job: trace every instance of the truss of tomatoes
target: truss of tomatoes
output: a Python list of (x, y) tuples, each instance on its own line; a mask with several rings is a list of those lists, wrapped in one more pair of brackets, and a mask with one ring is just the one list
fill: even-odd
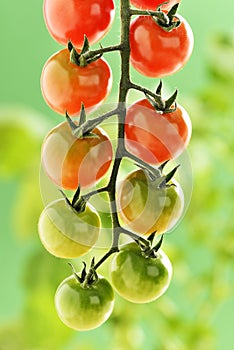
[[(98, 108), (106, 99), (111, 91), (112, 81), (111, 66), (99, 55), (89, 58), (89, 45), (98, 42), (109, 30), (114, 20), (115, 4), (113, 0), (89, 0), (85, 1), (67, 0), (44, 0), (44, 17), (48, 31), (58, 43), (67, 46), (54, 54), (46, 61), (41, 74), (41, 90), (45, 101), (52, 110), (67, 118), (47, 133), (42, 145), (41, 156), (42, 166), (49, 179), (60, 189), (62, 197), (48, 204), (40, 215), (38, 227), (40, 240), (47, 251), (57, 257), (67, 259), (77, 258), (92, 250), (98, 241), (101, 231), (101, 221), (99, 212), (80, 195), (82, 188), (88, 189), (97, 184), (108, 172), (114, 159), (112, 143), (107, 133), (98, 125), (84, 132), (80, 132), (86, 120), (86, 113)], [(163, 174), (164, 166), (169, 160), (176, 159), (187, 148), (191, 135), (191, 122), (188, 114), (182, 106), (176, 103), (176, 93), (166, 100), (161, 97), (161, 80), (154, 96), (145, 94), (145, 98), (136, 101), (126, 109), (124, 143), (125, 150), (143, 162), (158, 167), (160, 175), (154, 179), (146, 168), (139, 168), (126, 176), (119, 186), (116, 207), (121, 227), (148, 241), (147, 246), (140, 241), (126, 244), (116, 251), (110, 266), (110, 282), (104, 277), (96, 274), (94, 258), (87, 272), (85, 262), (83, 270), (78, 274), (71, 265), (73, 274), (60, 283), (55, 295), (55, 306), (59, 317), (65, 325), (79, 331), (97, 328), (109, 318), (114, 308), (114, 290), (125, 299), (134, 303), (147, 303), (158, 299), (168, 289), (172, 275), (172, 264), (161, 247), (163, 235), (174, 228), (181, 219), (184, 208), (184, 197), (182, 188), (173, 178), (175, 169), (167, 175)], [(132, 19), (129, 30), (130, 62), (139, 73), (149, 77), (159, 78), (173, 74), (182, 69), (190, 57), (193, 47), (193, 35), (190, 26), (182, 16), (175, 14), (180, 0), (170, 0), (162, 4), (159, 0), (131, 0), (131, 5), (139, 9), (153, 11), (153, 15), (139, 15)], [(65, 193), (67, 190), (76, 192), (69, 199)], [(157, 244), (152, 243), (157, 236)], [(78, 116), (78, 122), (73, 119)]]

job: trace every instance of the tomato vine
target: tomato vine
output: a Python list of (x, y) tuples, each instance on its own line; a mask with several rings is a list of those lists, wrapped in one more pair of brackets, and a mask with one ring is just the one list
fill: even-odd
[[(177, 114), (178, 108), (176, 101), (177, 90), (166, 101), (161, 96), (162, 82), (160, 81), (155, 92), (133, 82), (130, 75), (130, 68), (132, 51), (131, 42), (131, 25), (133, 16), (142, 16), (153, 20), (154, 26), (162, 28), (168, 32), (172, 32), (181, 26), (176, 14), (178, 3), (168, 10), (162, 10), (160, 5), (155, 11), (133, 9), (129, 0), (120, 0), (120, 9), (121, 35), (119, 44), (94, 50), (90, 50), (89, 38), (85, 35), (82, 49), (77, 49), (70, 39), (67, 44), (67, 48), (62, 51), (70, 56), (69, 73), (65, 63), (59, 78), (61, 80), (65, 71), (67, 76), (75, 78), (90, 68), (94, 64), (102, 61), (102, 54), (119, 51), (121, 60), (121, 73), (118, 92), (118, 100), (115, 108), (100, 116), (87, 120), (85, 107), (93, 104), (83, 100), (76, 111), (80, 111), (79, 123), (74, 122), (72, 118), (77, 112), (70, 115), (68, 106), (71, 102), (75, 105), (74, 97), (79, 98), (72, 92), (68, 99), (68, 105), (64, 113), (66, 124), (72, 136), (78, 143), (78, 148), (68, 160), (73, 168), (77, 162), (76, 172), (80, 171), (81, 161), (76, 161), (78, 151), (83, 141), (89, 143), (96, 138), (102, 143), (96, 129), (100, 124), (113, 116), (117, 117), (117, 143), (108, 184), (82, 195), (82, 183), (78, 186), (72, 200), (68, 199), (62, 189), (63, 201), (69, 208), (67, 217), (72, 214), (77, 220), (81, 220), (81, 216), (86, 212), (86, 207), (91, 197), (103, 192), (108, 194), (112, 227), (112, 244), (108, 251), (96, 263), (93, 258), (88, 273), (86, 269), (86, 263), (80, 277), (73, 269), (73, 274), (77, 283), (77, 293), (81, 293), (80, 282), (84, 288), (92, 288), (99, 279), (96, 271), (109, 257), (115, 253), (119, 254), (118, 266), (114, 267), (116, 271), (120, 268), (122, 263), (121, 256), (125, 256), (127, 251), (139, 251), (144, 265), (151, 264), (157, 269), (161, 263), (152, 263), (164, 254), (159, 252), (162, 242), (162, 237), (169, 227), (173, 226), (181, 215), (183, 208), (183, 197), (175, 188), (176, 184), (173, 178), (178, 166), (165, 175), (164, 168), (169, 160), (174, 158), (169, 152), (168, 159), (158, 160), (155, 164), (146, 160), (131, 149), (131, 144), (126, 144), (126, 134), (127, 98), (130, 90), (136, 90), (143, 93), (155, 120), (159, 124), (160, 118), (166, 120), (164, 131), (175, 124), (174, 118), (179, 123)], [(131, 159), (139, 169), (125, 178), (118, 199), (116, 185), (121, 163), (124, 158)], [(70, 227), (64, 234), (62, 214), (62, 210), (58, 210), (62, 224), (58, 224), (55, 217), (51, 218), (52, 222), (52, 231), (59, 230), (71, 240), (79, 241), (79, 228), (77, 235), (70, 233)], [(45, 67), (42, 74), (42, 89), (45, 100), (48, 102), (47, 88), (59, 83), (56, 77), (45, 76)], [(53, 156), (59, 157), (56, 142), (48, 152), (49, 146), (43, 148), (43, 159), (44, 169)], [(127, 235), (134, 241), (133, 245), (123, 251), (119, 246), (120, 234)], [(146, 216), (146, 220), (152, 219), (151, 229), (137, 229), (140, 217), (144, 221)], [(40, 236), (44, 237), (43, 231), (50, 226), (44, 227), (42, 223), (39, 227)], [(184, 151), (189, 141), (190, 133), (181, 148), (180, 152)], [(138, 129), (139, 143), (144, 142), (144, 138), (141, 139), (141, 124)], [(166, 285), (160, 289), (160, 294), (169, 286), (169, 281), (166, 277)], [(161, 239), (154, 245), (154, 235), (161, 235)], [(99, 176), (95, 175), (97, 181), (100, 176), (105, 176), (108, 166)], [(129, 195), (129, 201), (125, 207), (120, 207)], [(142, 200), (137, 203), (140, 187)], [(98, 105), (103, 99), (95, 101), (93, 105)], [(84, 255), (83, 251), (78, 248), (79, 256)], [(73, 278), (64, 283), (75, 283)], [(150, 300), (154, 300), (157, 296), (157, 291), (154, 298), (151, 294)], [(138, 254), (133, 253), (134, 259), (138, 259)], [(139, 214), (140, 208), (147, 214)], [(131, 225), (132, 221), (137, 221), (137, 225)], [(105, 316), (97, 326), (107, 319)], [(64, 109), (65, 103), (62, 108), (54, 109), (60, 111)], [(44, 159), (50, 150), (50, 157)], [(142, 116), (147, 115), (146, 111), (142, 111)], [(53, 233), (48, 238), (53, 241)], [(96, 220), (96, 233), (99, 225)], [(165, 117), (171, 115), (172, 121)], [(73, 220), (69, 217), (67, 225)], [(81, 329), (80, 320), (76, 320)], [(149, 53), (145, 52), (146, 61)], [(53, 159), (52, 167), (57, 162)], [(162, 267), (163, 274), (167, 269)], [(52, 56), (52, 64), (56, 63)], [(94, 86), (90, 93), (95, 92)], [(129, 187), (133, 191), (129, 194)], [(131, 204), (131, 195), (133, 199), (133, 204)], [(120, 276), (118, 272), (112, 274)], [(88, 309), (93, 306), (87, 304)], [(60, 163), (65, 160), (60, 158)], [(157, 206), (152, 211), (156, 202)], [(50, 0), (46, 0), (47, 6)], [(118, 284), (116, 279), (114, 285)], [(52, 109), (53, 104), (49, 104)], [(166, 137), (170, 137), (170, 132)], [(90, 148), (94, 147), (93, 143)]]

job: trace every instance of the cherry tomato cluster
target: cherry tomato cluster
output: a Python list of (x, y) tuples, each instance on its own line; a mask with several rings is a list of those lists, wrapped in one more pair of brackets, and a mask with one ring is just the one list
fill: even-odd
[[(49, 180), (59, 188), (62, 197), (49, 203), (40, 215), (38, 227), (40, 240), (47, 251), (57, 257), (67, 259), (77, 258), (94, 249), (102, 230), (101, 214), (89, 202), (91, 197), (105, 191), (109, 197), (113, 243), (105, 255), (97, 262), (93, 258), (88, 268), (85, 262), (82, 271), (78, 274), (70, 263), (73, 273), (58, 286), (55, 297), (55, 305), (58, 315), (64, 324), (76, 330), (87, 330), (96, 328), (108, 319), (114, 309), (114, 290), (125, 299), (134, 303), (146, 303), (158, 299), (168, 288), (172, 275), (172, 264), (161, 248), (164, 235), (175, 227), (184, 212), (184, 194), (181, 186), (174, 178), (178, 165), (165, 175), (165, 168), (168, 162), (177, 158), (186, 148), (190, 140), (192, 127), (188, 113), (176, 101), (177, 91), (167, 99), (162, 98), (162, 80), (154, 92), (135, 84), (130, 80), (129, 63), (144, 76), (159, 78), (173, 74), (181, 69), (189, 59), (193, 46), (193, 36), (192, 31), (185, 19), (176, 13), (180, 0), (173, 0), (163, 3), (158, 0), (120, 0), (122, 32), (120, 45), (90, 51), (90, 45), (99, 41), (109, 30), (114, 19), (115, 5), (114, 0), (44, 0), (44, 17), (49, 33), (58, 43), (66, 46), (48, 59), (43, 68), (41, 78), (41, 89), (45, 101), (52, 110), (63, 116), (64, 120), (47, 134), (42, 145), (41, 156), (42, 166)], [(95, 118), (88, 117), (91, 110), (98, 109), (108, 96), (112, 83), (112, 74), (110, 66), (102, 57), (104, 52), (119, 51), (121, 55), (121, 79), (119, 85), (119, 100), (113, 110)], [(109, 135), (98, 125), (113, 115), (117, 117), (118, 143), (115, 150)], [(117, 183), (123, 157), (128, 159), (137, 167)], [(110, 266), (110, 281), (97, 273), (97, 268), (111, 256), (112, 260)], [(141, 91), (145, 96), (127, 108), (127, 95), (130, 89)], [(100, 181), (109, 171), (110, 175), (106, 186), (99, 186)], [(119, 235), (124, 235), (131, 240), (120, 246)], [(70, 198), (65, 191), (74, 191)]]

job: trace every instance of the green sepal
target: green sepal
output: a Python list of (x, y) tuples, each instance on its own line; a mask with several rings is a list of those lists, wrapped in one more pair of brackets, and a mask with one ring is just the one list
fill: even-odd
[[(176, 111), (177, 107), (176, 100), (178, 94), (178, 90), (176, 89), (172, 95), (165, 101), (165, 108), (164, 113), (171, 113), (175, 111)], [(174, 106), (174, 107), (171, 106), (175, 105)]]
[(60, 189), (59, 190), (60, 192), (64, 198), (66, 202), (69, 207), (72, 207), (72, 204), (71, 203), (64, 192)]
[(86, 268), (86, 264), (83, 260), (82, 262), (84, 266), (82, 270), (80, 278), (80, 282), (83, 283), (84, 282), (87, 275)]
[(175, 166), (169, 173), (161, 178), (163, 180), (159, 183), (158, 187), (160, 188), (164, 188), (172, 186), (174, 186), (174, 184), (168, 184), (168, 182), (172, 179), (180, 165), (180, 164), (176, 166)]
[(152, 246), (153, 241), (155, 237), (156, 231), (155, 231), (151, 233), (147, 240), (149, 241), (151, 246)]
[(59, 190), (60, 192), (63, 196), (67, 204), (75, 213), (79, 213), (85, 211), (86, 206), (86, 202), (84, 198), (81, 196), (80, 198), (80, 188), (78, 185), (78, 189), (76, 190), (75, 195), (74, 195), (71, 203), (69, 199), (68, 199), (65, 193), (60, 189)]
[(155, 91), (156, 95), (157, 95), (161, 96), (162, 92), (162, 81), (160, 78), (160, 81), (156, 89), (156, 93)]
[(70, 127), (72, 132), (77, 128), (77, 124), (73, 122), (73, 121), (69, 115), (68, 114), (66, 110), (66, 116), (65, 114), (66, 118), (66, 119)]
[(96, 55), (93, 57), (88, 57), (88, 55), (90, 47), (88, 39), (85, 34), (84, 36), (84, 40), (82, 48), (79, 54), (78, 52), (74, 46), (71, 41), (68, 41), (68, 45), (67, 46), (70, 53), (70, 62), (80, 67), (85, 67), (89, 64), (99, 59), (102, 55), (102, 53), (100, 53)]
[(80, 54), (80, 56), (88, 52), (90, 47), (88, 39), (86, 35), (84, 35), (84, 40), (82, 48)]
[(150, 14), (155, 23), (161, 27), (164, 30), (168, 32), (169, 32), (178, 27), (181, 23), (180, 19), (176, 16), (177, 8), (178, 10), (179, 2), (172, 7), (168, 13), (165, 13), (165, 12), (161, 10), (161, 6), (159, 6), (157, 10), (153, 15), (151, 14)]
[(169, 161), (170, 160), (166, 160), (165, 162), (161, 164), (158, 168), (158, 170), (162, 173), (164, 168)]
[(74, 276), (79, 283), (80, 283), (84, 282), (82, 281), (82, 277), (79, 276), (76, 271), (73, 265), (69, 262), (68, 263), (68, 264), (72, 270), (72, 272)]
[[(155, 259), (158, 258), (158, 254), (157, 253), (160, 248), (162, 245), (163, 240), (163, 236), (162, 234), (159, 240), (153, 248), (152, 247), (152, 242), (149, 247), (144, 246), (140, 246), (142, 251), (142, 256), (144, 256), (146, 258), (151, 258)], [(152, 235), (152, 234), (155, 235), (155, 232), (153, 232), (150, 236)], [(147, 239), (149, 240), (150, 237)]]
[(84, 212), (86, 208), (86, 203), (85, 199), (81, 196), (72, 206), (74, 210), (78, 213)]
[(171, 113), (175, 111), (176, 111), (177, 107), (176, 100), (178, 94), (178, 90), (176, 89), (173, 93), (167, 100), (163, 100), (162, 95), (162, 82), (161, 79), (156, 89), (156, 92), (154, 96), (148, 95), (150, 94), (145, 93), (145, 96), (146, 98), (153, 107), (157, 113), (164, 114)]
[(72, 201), (71, 205), (74, 206), (77, 201), (79, 200), (80, 196), (80, 184), (79, 184), (77, 189), (72, 199)]
[(69, 116), (67, 112), (66, 113), (66, 118), (69, 125), (71, 129), (73, 136), (75, 136), (77, 138), (99, 138), (99, 136), (95, 133), (92, 132), (93, 129), (98, 125), (99, 125), (99, 122), (95, 122), (88, 121), (91, 126), (87, 128), (87, 124), (86, 119), (87, 119), (85, 109), (83, 102), (81, 108), (79, 124), (74, 123), (70, 116)]
[(157, 112), (163, 114), (164, 112), (164, 107), (165, 105), (163, 100), (162, 99), (161, 95), (157, 95), (157, 94), (153, 97), (146, 93), (145, 92), (145, 96), (146, 98), (153, 107)]
[(79, 123), (78, 127), (82, 126), (86, 121), (87, 118), (84, 105), (82, 102), (81, 107), (80, 116)]
[(70, 53), (70, 62), (78, 66), (80, 66), (80, 55), (76, 50), (71, 41), (68, 41), (68, 45), (67, 46)]
[(160, 239), (153, 248), (154, 252), (157, 253), (160, 248), (161, 248), (164, 236), (163, 233), (160, 238)]

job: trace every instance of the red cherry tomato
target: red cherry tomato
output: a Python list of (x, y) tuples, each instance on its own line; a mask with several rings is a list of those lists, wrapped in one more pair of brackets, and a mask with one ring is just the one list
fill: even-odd
[[(170, 0), (164, 3), (164, 1), (162, 0), (131, 0), (131, 4), (138, 8), (147, 10), (155, 10), (160, 6), (161, 8), (162, 9), (167, 9), (167, 10), (171, 8), (176, 4), (180, 2), (180, 0)], [(159, 5), (163, 5), (161, 6)]]
[(80, 67), (70, 62), (70, 53), (68, 49), (63, 49), (51, 56), (47, 61), (44, 66), (41, 77), (41, 89), (45, 100), (50, 107), (56, 112), (65, 115), (66, 111), (69, 115), (73, 116), (79, 114), (82, 102), (84, 104), (85, 108), (97, 106), (103, 102), (109, 93), (112, 85), (112, 72), (107, 62), (101, 58), (91, 63), (84, 67)]
[(92, 132), (98, 136), (96, 137), (89, 136), (81, 138), (77, 138), (73, 135), (67, 122), (63, 122), (51, 130), (44, 140), (42, 147), (42, 164), (46, 173), (53, 182), (64, 189), (76, 190), (79, 184), (82, 187), (89, 187), (103, 177), (109, 168), (112, 158), (112, 144), (105, 132), (99, 128), (94, 129)]
[(66, 45), (70, 39), (75, 47), (81, 48), (84, 40), (84, 34), (88, 37), (90, 44), (97, 42), (103, 37), (110, 27), (114, 18), (114, 0), (65, 0), (44, 0), (44, 17), (49, 32), (55, 40), (61, 44)]
[(192, 131), (191, 121), (186, 111), (183, 107), (178, 105), (175, 111), (168, 113), (163, 113), (157, 112), (147, 99), (142, 99), (131, 105), (127, 111), (125, 122), (125, 144), (127, 149), (133, 154), (148, 163), (154, 164), (158, 164), (170, 159), (174, 159), (182, 153), (188, 144), (191, 136), (191, 129)]
[(193, 38), (193, 33), (187, 21), (181, 16), (177, 15), (177, 17), (182, 21), (180, 25), (170, 31), (166, 31), (161, 27), (149, 16), (140, 16), (133, 20), (130, 26), (131, 63), (136, 70), (142, 74), (149, 77), (161, 77), (173, 74), (181, 69), (188, 60), (192, 52), (194, 39)]

